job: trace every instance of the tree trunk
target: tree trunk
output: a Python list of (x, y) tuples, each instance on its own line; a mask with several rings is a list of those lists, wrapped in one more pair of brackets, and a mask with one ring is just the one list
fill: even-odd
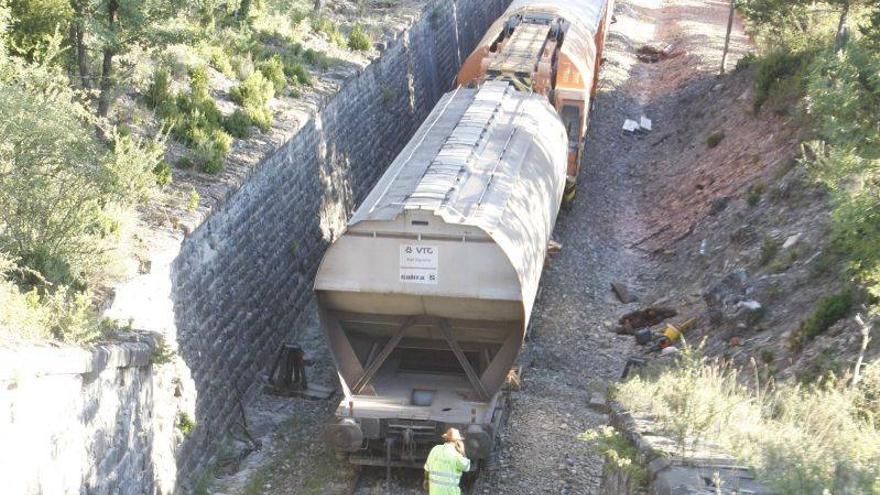
[(314, 0), (313, 9), (315, 13), (319, 13), (323, 6), (323, 0)]
[(835, 52), (840, 52), (845, 47), (848, 36), (846, 22), (847, 24), (848, 16), (850, 9), (850, 1), (843, 2), (843, 11), (841, 12), (834, 45)]
[(111, 38), (110, 42), (103, 50), (103, 56), (99, 99), (97, 112), (100, 117), (105, 117), (108, 115), (111, 101), (111, 93), (113, 88), (112, 73), (112, 68), (113, 58), (117, 50), (116, 45), (117, 41), (115, 35), (118, 12), (118, 0), (110, 0), (108, 3), (107, 13), (108, 17), (108, 27), (111, 34)]
[(734, 17), (735, 15), (735, 0), (730, 0), (730, 7), (725, 40), (721, 61), (720, 74), (724, 76), (725, 70), (726, 60), (728, 52)]
[(70, 29), (70, 42), (75, 51), (76, 64), (80, 80), (83, 88), (88, 90), (90, 87), (87, 52), (84, 41), (84, 25), (83, 21), (84, 17), (83, 6), (82, 1), (71, 1), (71, 5), (74, 15)]

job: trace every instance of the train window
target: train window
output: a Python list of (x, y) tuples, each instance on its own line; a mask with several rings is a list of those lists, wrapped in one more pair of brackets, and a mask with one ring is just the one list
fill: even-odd
[(575, 142), (579, 141), (580, 135), (581, 119), (580, 110), (578, 107), (571, 105), (564, 105), (560, 114), (568, 136), (570, 141)]
[[(452, 351), (433, 350), (425, 349), (406, 349), (401, 351), (398, 367), (398, 372), (440, 374), (465, 374), (460, 364)], [(478, 353), (472, 352), (465, 352), (465, 355), (473, 368), (479, 372), (479, 357)]]
[(411, 223), (413, 225), (424, 226), (428, 226), (429, 224), (429, 222), (428, 221), (420, 220), (412, 220)]

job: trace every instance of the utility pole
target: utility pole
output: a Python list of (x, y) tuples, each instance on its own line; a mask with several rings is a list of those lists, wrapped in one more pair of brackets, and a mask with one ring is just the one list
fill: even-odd
[(725, 70), (726, 60), (728, 52), (731, 34), (735, 12), (735, 0), (730, 0), (730, 4), (729, 15), (726, 34), (724, 47), (722, 57), (720, 71), (720, 75), (725, 75)]

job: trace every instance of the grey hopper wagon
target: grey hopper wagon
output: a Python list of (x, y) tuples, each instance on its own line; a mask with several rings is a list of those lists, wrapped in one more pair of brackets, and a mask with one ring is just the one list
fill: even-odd
[(386, 464), (385, 454), (393, 454), (392, 465), (414, 465), (448, 425), (466, 431), (468, 455), (476, 460), (485, 457), (493, 446), (503, 384), (520, 350), (535, 299), (549, 241), (565, 187), (567, 142), (565, 129), (554, 109), (543, 96), (519, 92), (506, 82), (488, 82), (476, 89), (460, 88), (444, 96), (349, 221), (346, 231), (330, 246), (318, 270), (315, 285), (321, 320), (344, 394), (326, 436), (336, 449), (351, 453), (352, 463)]

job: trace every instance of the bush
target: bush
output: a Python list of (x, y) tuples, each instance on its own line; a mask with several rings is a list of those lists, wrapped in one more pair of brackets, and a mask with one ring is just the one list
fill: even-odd
[(172, 175), (172, 170), (170, 165), (164, 160), (162, 160), (154, 167), (153, 172), (155, 176), (156, 184), (160, 186), (165, 186), (170, 184), (173, 180)]
[(852, 309), (854, 296), (852, 291), (848, 289), (820, 300), (814, 312), (802, 325), (800, 331), (805, 341), (809, 341), (828, 330), (832, 325), (845, 317)]
[(242, 81), (244, 81), (254, 73), (255, 67), (250, 53), (234, 57), (233, 56), (232, 63), (233, 69), (237, 78)]
[(153, 79), (144, 96), (146, 104), (153, 109), (158, 109), (170, 102), (173, 102), (174, 97), (170, 89), (170, 74), (165, 69), (159, 69), (153, 75)]
[(370, 38), (361, 26), (357, 25), (351, 31), (348, 42), (348, 47), (357, 51), (366, 51), (370, 49), (372, 45)]
[(746, 198), (746, 202), (749, 207), (754, 207), (758, 205), (765, 190), (765, 185), (762, 181), (752, 185), (748, 188)]
[(209, 65), (219, 72), (228, 77), (234, 77), (236, 73), (232, 65), (229, 57), (224, 49), (220, 47), (213, 46), (208, 49), (208, 57)]
[(735, 66), (735, 71), (739, 71), (744, 70), (752, 66), (757, 62), (758, 58), (754, 52), (748, 52), (742, 57), (738, 60)]
[(218, 129), (214, 129), (208, 133), (199, 133), (194, 144), (194, 152), (195, 160), (199, 165), (202, 171), (208, 173), (216, 173), (223, 169), (223, 162), (231, 147), (232, 138), (222, 130)]
[(758, 263), (763, 266), (767, 264), (775, 258), (781, 248), (782, 243), (770, 236), (765, 235), (761, 246)]
[(302, 55), (304, 61), (310, 65), (317, 66), (324, 70), (328, 69), (330, 65), (329, 61), (326, 56), (322, 53), (311, 49), (306, 49)]
[(245, 139), (249, 137), (251, 133), (251, 126), (253, 126), (253, 122), (243, 110), (237, 108), (232, 114), (223, 119), (223, 128), (233, 137), (241, 139)]
[(238, 86), (234, 87), (230, 92), (230, 98), (236, 103), (244, 107), (262, 105), (269, 101), (274, 95), (274, 87), (272, 83), (265, 78), (261, 72), (255, 72), (246, 80)]
[(722, 131), (715, 131), (708, 136), (707, 141), (707, 147), (711, 149), (717, 147), (724, 138), (726, 134)]
[(272, 115), (271, 111), (268, 107), (268, 102), (274, 95), (274, 89), (273, 84), (264, 77), (261, 72), (256, 72), (240, 85), (233, 89), (230, 93), (232, 100), (241, 105), (248, 118), (259, 128), (265, 132), (271, 127), (272, 119)]
[(289, 75), (299, 84), (307, 86), (313, 86), (313, 81), (310, 75), (306, 69), (299, 63), (295, 63), (288, 67), (287, 67)]
[(163, 143), (153, 143), (122, 136), (114, 132), (110, 136), (112, 150), (97, 140), (92, 126), (84, 124), (80, 117), (89, 111), (77, 104), (78, 98), (63, 86), (44, 91), (35, 85), (0, 81), (0, 114), (10, 116), (4, 120), (0, 162), (0, 249), (16, 259), (20, 265), (34, 270), (39, 276), (31, 277), (29, 283), (41, 286), (48, 284), (82, 287), (109, 282), (121, 274), (122, 243), (132, 219), (134, 205), (150, 196), (156, 180), (151, 171), (161, 159)]
[(792, 52), (782, 47), (771, 52), (759, 61), (756, 77), (756, 86), (753, 104), (756, 111), (760, 110), (765, 103), (773, 96), (773, 91), (778, 88), (781, 83), (788, 83), (783, 85), (787, 98), (797, 97), (803, 94), (805, 87), (805, 71), (816, 53), (810, 51)]
[(284, 66), (279, 56), (276, 55), (271, 58), (260, 63), (259, 68), (265, 78), (272, 83), (276, 92), (281, 91), (287, 84), (284, 70)]

